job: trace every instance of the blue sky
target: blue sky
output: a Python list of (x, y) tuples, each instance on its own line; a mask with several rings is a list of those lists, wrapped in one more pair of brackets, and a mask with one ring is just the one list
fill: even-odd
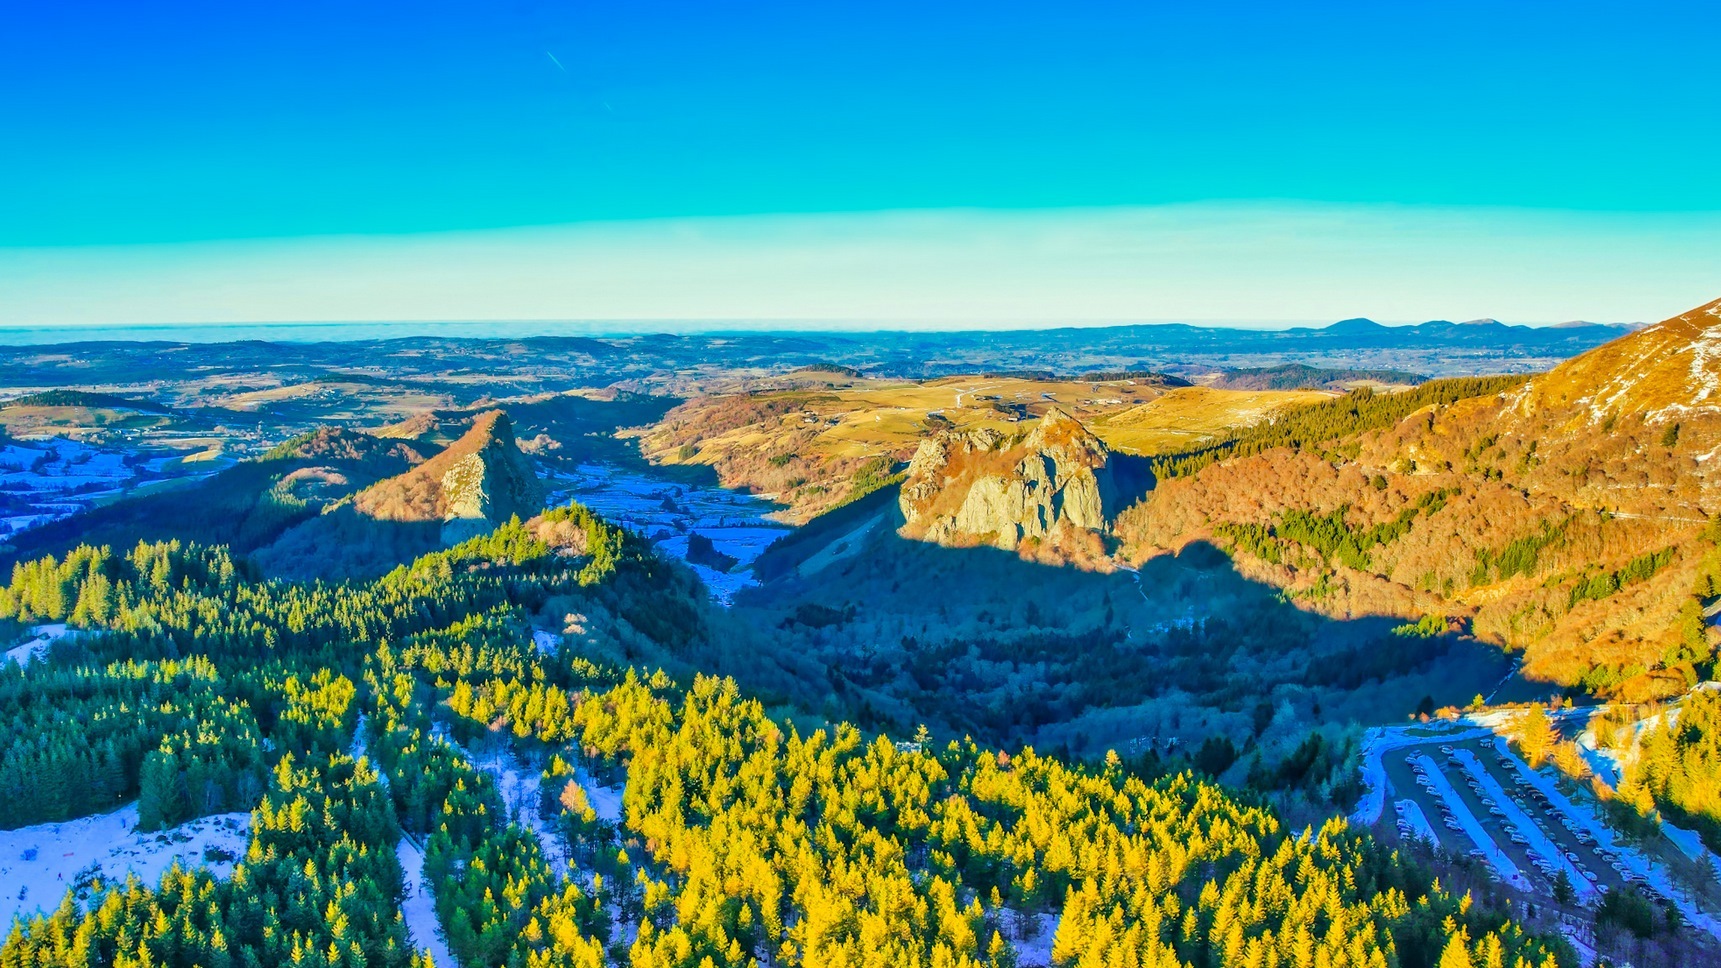
[[(1721, 294), (1721, 250), (1689, 251), (1719, 239), (1721, 130), (1721, 16), (1712, 5), (1476, 4), (615, 3), (96, 3), (19, 0), (0, 22), (0, 325), (321, 318), (428, 318), (408, 280), (465, 266), (467, 286), (444, 312), (466, 317), (496, 296), (497, 316), (727, 318), (984, 322), (1004, 317), (982, 281), (1018, 275), (1068, 220), (1067, 270), (1014, 297), (1011, 318), (1077, 322), (1132, 318), (1307, 320), (1335, 310), (1403, 318), (1461, 315), (1459, 307), (1543, 322), (1582, 315), (1651, 318)], [(1135, 226), (1127, 251), (1165, 251), (1172, 225), (1229, 225), (1242, 246), (1277, 237), (1281, 249), (1249, 257), (1301, 267), (1282, 297), (1199, 312), (1204, 292), (1248, 286), (1219, 245), (1192, 272), (1202, 285), (1137, 285), (1114, 231), (1120, 219)], [(1455, 227), (1575, 248), (1614, 267), (1606, 288), (1531, 252), (1516, 287), (1441, 273), (1477, 250)], [(594, 297), (556, 285), (558, 244), (588, 265), (608, 233), (627, 244), (631, 279), (685, 289)], [(1297, 226), (1362, 218), (1396, 259), (1307, 258)], [(878, 298), (889, 253), (854, 256), (866, 244), (921, 246), (932, 265), (985, 265), (984, 271), (921, 274), (896, 304)], [(526, 279), (481, 254), (535, 242), (541, 267)], [(369, 281), (329, 274), (356, 250), (376, 269)], [(288, 276), (347, 296), (318, 299), (259, 279)], [(725, 276), (748, 279), (752, 296), (711, 285)], [(1106, 298), (1070, 301), (1086, 279)], [(913, 223), (939, 227), (905, 241), (897, 230)], [(728, 245), (675, 246), (689, 232)], [(174, 282), (141, 285), (139, 264)]]

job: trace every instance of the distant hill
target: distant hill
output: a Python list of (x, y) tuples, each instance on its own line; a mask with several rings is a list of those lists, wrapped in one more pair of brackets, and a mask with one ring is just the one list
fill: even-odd
[[(0, 385), (21, 388), (126, 385), (141, 371), (166, 384), (199, 382), (198, 405), (238, 407), (216, 386), (202, 386), (211, 375), (268, 373), (273, 378), (255, 388), (264, 393), (285, 383), (338, 397), (369, 389), (414, 390), (448, 397), (435, 407), (469, 408), (504, 396), (605, 387), (695, 395), (737, 371), (783, 377), (802, 367), (821, 368), (835, 378), (931, 379), (943, 376), (1014, 371), (1065, 374), (1159, 370), (1184, 364), (1215, 368), (1277, 364), (1292, 359), (1316, 365), (1385, 367), (1448, 376), (1531, 369), (1539, 370), (1619, 336), (1624, 327), (1584, 322), (1557, 326), (1467, 325), (1436, 321), (1413, 326), (1384, 326), (1364, 318), (1321, 327), (1243, 328), (1166, 323), (1001, 331), (703, 333), (683, 335), (461, 339), (415, 337), (347, 342), (281, 343), (246, 341), (227, 343), (107, 342), (15, 347), (0, 353)], [(316, 409), (314, 400), (282, 403), (265, 396), (272, 420)], [(806, 380), (823, 374), (817, 368), (799, 374)]]
[(120, 396), (113, 394), (62, 389), (27, 394), (0, 402), (0, 410), (33, 407), (80, 407), (98, 409), (133, 410), (150, 413), (165, 414), (172, 412), (168, 408), (151, 400)]
[(1352, 318), (1334, 322), (1322, 330), (1323, 334), (1330, 337), (1336, 337), (1349, 339), (1359, 337), (1374, 339), (1389, 333), (1388, 328), (1372, 320), (1364, 318)]
[(62, 553), (82, 543), (128, 548), (139, 541), (177, 538), (209, 544), (226, 544), (241, 554), (250, 554), (276, 541), (283, 532), (366, 486), (401, 473), (425, 459), (421, 449), (342, 428), (324, 428), (287, 441), (254, 460), (243, 461), (204, 480), (179, 488), (128, 497), (17, 535), (3, 550), (18, 559)]
[(1426, 376), (1401, 370), (1316, 367), (1298, 363), (1291, 363), (1272, 367), (1228, 369), (1209, 385), (1219, 389), (1269, 390), (1323, 389), (1361, 383), (1373, 383), (1393, 385), (1414, 385), (1426, 381)]

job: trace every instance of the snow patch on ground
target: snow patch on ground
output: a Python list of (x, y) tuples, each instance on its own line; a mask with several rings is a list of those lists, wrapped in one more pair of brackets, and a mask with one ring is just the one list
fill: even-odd
[(561, 642), (561, 636), (546, 630), (535, 628), (532, 631), (533, 642), (540, 654), (548, 655), (553, 654), (559, 649)]
[(1438, 845), (1438, 839), (1434, 830), (1416, 801), (1411, 798), (1395, 801), (1395, 811), (1403, 824), (1411, 836), (1432, 845)]
[[(1015, 949), (1018, 964), (1023, 968), (1043, 968), (1052, 964), (1051, 954), (1059, 924), (1059, 914), (1043, 913), (1025, 916), (1007, 907), (1003, 910), (1004, 918), (1003, 933)], [(982, 945), (989, 941), (989, 937), (982, 939)]]
[(23, 644), (6, 651), (0, 665), (8, 661), (15, 662), (22, 667), (27, 667), (31, 662), (45, 656), (52, 644), (68, 634), (68, 626), (63, 623), (36, 626), (30, 629), (30, 639)]
[(619, 826), (623, 821), (623, 792), (620, 788), (601, 785), (583, 767), (576, 769), (575, 778), (587, 794), (588, 801), (599, 818)]
[(1455, 729), (1442, 723), (1429, 723), (1406, 727), (1373, 727), (1365, 730), (1361, 751), (1363, 793), (1358, 805), (1349, 818), (1351, 823), (1361, 826), (1372, 826), (1381, 820), (1389, 783), (1383, 760), (1384, 753), (1394, 750), (1425, 744), (1435, 739), (1451, 742), (1487, 735), (1492, 731), (1485, 728)]
[(424, 854), (417, 844), (404, 835), (395, 848), (404, 876), (403, 880), (405, 895), (401, 910), (413, 944), (428, 952), (437, 968), (459, 968), (445, 942), (435, 912), (433, 891), (423, 878)]
[(662, 551), (685, 562), (689, 537), (696, 532), (710, 539), (716, 550), (738, 560), (728, 573), (689, 563), (717, 601), (728, 605), (739, 590), (755, 582), (750, 566), (766, 548), (791, 530), (766, 517), (777, 507), (762, 499), (722, 488), (677, 483), (606, 465), (582, 464), (573, 471), (557, 471), (547, 478), (552, 507), (576, 501), (609, 520), (638, 532)]
[(1721, 389), (1721, 379), (1717, 375), (1721, 370), (1721, 329), (1708, 329), (1691, 343), (1690, 379), (1697, 390), (1693, 402), (1699, 404)]
[[(235, 861), (243, 858), (248, 844), (250, 813), (228, 813), (201, 818), (160, 832), (137, 833), (138, 810), (135, 803), (113, 812), (59, 823), (34, 825), (0, 832), (0, 926), (10, 925), (14, 917), (50, 912), (59, 905), (68, 889), (80, 885), (80, 874), (97, 876), (105, 883), (122, 884), (128, 874), (134, 874), (151, 887), (176, 861), (187, 870), (206, 866), (217, 878), (231, 875)], [(214, 860), (212, 851), (224, 851), (230, 860)]]
[[(460, 968), (445, 943), (435, 912), (433, 888), (423, 879), (424, 855), (422, 848), (404, 832), (396, 847), (397, 859), (402, 869), (404, 896), (401, 909), (412, 943), (420, 949), (427, 951), (438, 968)], [(349, 752), (355, 760), (368, 760), (368, 746), (366, 739), (367, 714), (360, 713)], [(385, 789), (388, 785), (388, 775), (377, 768), (378, 781)]]
[(525, 765), (510, 747), (498, 744), (480, 754), (461, 749), (473, 766), (491, 776), (503, 800), (509, 819), (534, 834), (553, 873), (559, 877), (570, 873), (571, 856), (560, 834), (552, 822), (543, 817), (540, 809), (542, 772)]
[(4, 510), (0, 539), (63, 518), (142, 481), (138, 469), (127, 464), (125, 453), (103, 450), (79, 441), (63, 438), (51, 438), (24, 443), (13, 441), (0, 449), (0, 510)]

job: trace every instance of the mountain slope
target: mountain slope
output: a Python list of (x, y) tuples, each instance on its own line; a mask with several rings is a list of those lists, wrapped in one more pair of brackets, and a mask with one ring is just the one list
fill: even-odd
[(426, 444), (385, 440), (351, 430), (329, 427), (288, 440), (257, 459), (243, 461), (193, 485), (126, 498), (15, 536), (6, 546), (5, 552), (21, 560), (45, 554), (62, 554), (81, 543), (130, 547), (140, 540), (182, 539), (229, 546), (246, 555), (275, 541), (287, 529), (318, 514), (336, 502), (383, 479), (399, 475), (425, 460)]
[(1721, 415), (1721, 300), (1717, 300), (1607, 344), (1564, 363), (1533, 383), (1533, 392), (1519, 402), (1516, 413), (1528, 417), (1542, 409), (1599, 422), (1611, 416), (1640, 415), (1651, 424)]
[(511, 420), (500, 410), (476, 415), (466, 432), (435, 456), (395, 476), (380, 480), (316, 517), (299, 524), (255, 556), (269, 572), (290, 577), (350, 577), (374, 574), (439, 547), (451, 546), (490, 529), (514, 516), (529, 517), (544, 506), (544, 492), (530, 465), (515, 443)]
[(531, 467), (515, 443), (512, 424), (505, 412), (497, 410), (477, 415), (466, 433), (430, 460), (397, 477), (379, 482), (354, 496), (353, 507), (361, 515), (383, 521), (408, 522), (441, 521), (443, 543), (450, 546), (487, 530), (515, 515), (526, 517), (543, 508), (544, 493)]
[(1714, 644), (1700, 617), (1715, 590), (1715, 551), (1708, 520), (1721, 506), (1712, 456), (1721, 450), (1721, 303), (1712, 303), (1594, 349), (1518, 386), (1416, 410), (1390, 426), (1212, 462), (1188, 461), (1191, 472), (1165, 481), (1117, 524), (1129, 558), (1140, 561), (1204, 538), (1228, 547), (1246, 573), (1284, 588), (1306, 606), (1334, 615), (1441, 615), (1468, 625), (1479, 637), (1525, 653), (1525, 675), (1557, 685), (1637, 698), (1675, 693), (1712, 669)]

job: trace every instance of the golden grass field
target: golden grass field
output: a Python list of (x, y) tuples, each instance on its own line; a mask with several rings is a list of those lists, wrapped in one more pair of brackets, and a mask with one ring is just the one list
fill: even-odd
[[(787, 411), (699, 440), (690, 462), (710, 463), (737, 452), (769, 450), (786, 435), (812, 436), (799, 450), (827, 458), (851, 458), (909, 450), (943, 418), (961, 431), (987, 427), (1007, 432), (1057, 406), (1077, 417), (1115, 450), (1144, 455), (1186, 449), (1228, 429), (1255, 424), (1283, 408), (1313, 402), (1333, 396), (1325, 391), (1237, 391), (1190, 387), (1170, 390), (1126, 380), (1104, 382), (955, 377), (917, 383), (856, 380), (827, 390), (791, 390), (748, 397), (753, 402), (775, 398), (791, 405)], [(683, 461), (666, 442), (656, 441), (654, 457), (669, 462)], [(724, 406), (724, 398), (716, 398), (707, 405)]]
[(1228, 430), (1260, 423), (1287, 407), (1319, 402), (1337, 395), (1327, 390), (1271, 391), (1221, 390), (1201, 387), (1176, 388), (1147, 403), (1099, 415), (1089, 422), (1089, 428), (1114, 450), (1141, 455), (1153, 455), (1186, 450)]
[(16, 406), (0, 410), (0, 427), (12, 436), (53, 435), (77, 438), (94, 433), (121, 430), (140, 430), (161, 427), (174, 422), (170, 416), (127, 409), (75, 405), (71, 406)]

